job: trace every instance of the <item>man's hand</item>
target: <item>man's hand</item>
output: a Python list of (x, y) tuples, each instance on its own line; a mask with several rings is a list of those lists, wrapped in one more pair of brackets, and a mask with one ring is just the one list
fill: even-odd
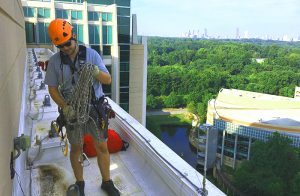
[(63, 109), (63, 114), (65, 118), (66, 121), (69, 122), (74, 121), (76, 119), (76, 115), (75, 111), (72, 106), (68, 105), (66, 105)]
[(100, 71), (99, 67), (97, 65), (93, 65), (93, 77), (96, 78), (97, 78), (98, 74), (99, 76)]

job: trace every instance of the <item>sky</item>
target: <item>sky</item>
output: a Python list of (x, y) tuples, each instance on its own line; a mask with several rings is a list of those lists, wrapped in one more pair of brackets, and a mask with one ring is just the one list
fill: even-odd
[(300, 0), (131, 0), (131, 14), (137, 14), (138, 34), (148, 36), (159, 36), (180, 37), (183, 33), (192, 32), (203, 34), (206, 27), (209, 36), (235, 37), (238, 27), (241, 37), (247, 30), (249, 37), (261, 37), (265, 36), (280, 37), (287, 36), (297, 38), (300, 36)]

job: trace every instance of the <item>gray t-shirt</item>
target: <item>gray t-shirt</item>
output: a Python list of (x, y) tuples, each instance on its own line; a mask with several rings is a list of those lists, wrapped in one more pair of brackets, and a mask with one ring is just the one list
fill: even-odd
[[(48, 86), (57, 87), (61, 86), (62, 87), (61, 92), (65, 99), (67, 100), (69, 99), (71, 95), (72, 85), (72, 74), (71, 70), (70, 65), (66, 64), (63, 64), (61, 60), (60, 54), (59, 52), (50, 57), (45, 78), (45, 82)], [(97, 65), (101, 71), (108, 73), (109, 73), (102, 60), (100, 56), (94, 49), (88, 48), (87, 47), (86, 54), (86, 63), (91, 63), (89, 64)], [(104, 95), (102, 87), (102, 85), (100, 82), (95, 80), (93, 84), (93, 85), (95, 92), (96, 97), (98, 98)], [(79, 73), (75, 72), (74, 76), (75, 84), (78, 79), (78, 74)], [(79, 61), (77, 60), (75, 64), (76, 69), (79, 70)]]

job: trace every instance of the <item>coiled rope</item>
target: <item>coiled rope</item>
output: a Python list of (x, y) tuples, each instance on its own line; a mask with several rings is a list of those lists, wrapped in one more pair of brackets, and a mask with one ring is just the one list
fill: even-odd
[(83, 152), (83, 133), (84, 129), (82, 125), (86, 125), (84, 124), (90, 119), (91, 119), (97, 128), (96, 123), (89, 115), (90, 113), (90, 103), (92, 96), (92, 92), (94, 77), (93, 78), (94, 65), (93, 65), (89, 63), (84, 63), (86, 64), (83, 64), (78, 72), (79, 78), (78, 76), (78, 81), (75, 83), (77, 84), (72, 87), (72, 95), (68, 100), (68, 105), (72, 106), (75, 111), (75, 113), (76, 121), (72, 123), (70, 122), (67, 124), (75, 126), (80, 126), (79, 130), (78, 129), (75, 131), (79, 131), (79, 137), (80, 148), (81, 152), (78, 158), (78, 160), (84, 167), (83, 163), (84, 155), (86, 159), (87, 158), (85, 154)]
[(69, 105), (71, 105), (76, 112), (76, 114), (77, 124), (81, 125), (85, 123), (89, 120), (90, 107), (89, 106), (92, 94), (92, 88), (94, 78), (93, 76), (93, 72), (94, 68), (92, 64), (86, 63), (80, 68), (79, 72), (79, 76), (78, 80), (72, 90), (72, 96), (69, 101)]

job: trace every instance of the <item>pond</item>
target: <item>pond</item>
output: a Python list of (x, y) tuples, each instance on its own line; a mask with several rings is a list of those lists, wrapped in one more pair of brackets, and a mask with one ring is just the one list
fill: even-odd
[(177, 126), (171, 125), (173, 126), (167, 125), (163, 125), (165, 126), (161, 126), (160, 131), (160, 137), (159, 137), (163, 143), (164, 143), (193, 167), (196, 168), (197, 164), (197, 159), (196, 155), (197, 151), (194, 147), (190, 145), (189, 140), (189, 134), (191, 127), (189, 126)]

